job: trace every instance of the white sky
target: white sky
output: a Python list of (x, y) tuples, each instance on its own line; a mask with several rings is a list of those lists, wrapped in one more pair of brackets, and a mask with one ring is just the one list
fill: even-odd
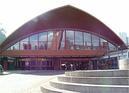
[(121, 32), (126, 32), (128, 35), (129, 37), (129, 0), (0, 0), (0, 23), (2, 23), (6, 31), (7, 36), (9, 35), (18, 28), (25, 23), (35, 17), (41, 14), (57, 7), (59, 7), (65, 5), (72, 5), (85, 11), (96, 17), (98, 19), (103, 22), (116, 33)]

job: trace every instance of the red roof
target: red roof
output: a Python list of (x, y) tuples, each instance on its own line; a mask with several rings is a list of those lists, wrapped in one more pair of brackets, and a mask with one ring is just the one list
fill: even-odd
[(87, 13), (74, 7), (67, 5), (47, 12), (33, 19), (22, 26), (13, 33), (2, 43), (1, 48), (4, 49), (8, 48), (9, 47), (13, 44), (17, 42), (17, 41), (30, 35), (34, 33), (37, 33), (42, 30), (53, 29), (65, 29), (69, 28), (74, 29), (79, 29), (85, 31), (91, 31), (89, 32), (94, 33), (101, 36), (105, 39), (114, 44), (121, 47), (126, 48), (126, 47), (123, 41), (109, 28), (104, 24), (94, 17)]

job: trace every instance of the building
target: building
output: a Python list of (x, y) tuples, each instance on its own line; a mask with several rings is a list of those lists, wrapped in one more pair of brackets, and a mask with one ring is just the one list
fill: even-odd
[[(0, 55), (2, 56), (1, 63), (4, 67), (5, 69), (9, 69), (8, 67), (15, 69), (35, 69), (58, 70), (62, 69), (62, 65), (66, 65), (68, 70), (71, 63), (74, 67), (74, 69), (98, 69), (100, 65), (96, 65), (100, 63), (100, 58), (110, 52), (115, 51), (119, 49), (125, 49), (126, 47), (123, 41), (109, 28), (103, 23), (99, 21), (99, 20), (87, 13), (74, 7), (67, 5), (47, 12), (33, 19), (22, 26), (13, 33), (4, 41), (0, 47), (1, 51)], [(101, 60), (105, 62), (115, 60), (113, 59), (109, 59), (111, 60), (104, 59), (105, 60)]]
[(5, 34), (2, 28), (0, 28), (0, 45), (6, 38)]
[(126, 32), (120, 32), (119, 35), (120, 37), (128, 47), (129, 44), (129, 37), (128, 37)]

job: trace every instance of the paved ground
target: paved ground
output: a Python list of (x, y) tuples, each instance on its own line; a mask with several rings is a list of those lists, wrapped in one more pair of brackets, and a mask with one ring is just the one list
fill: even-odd
[(5, 72), (5, 75), (0, 75), (0, 93), (41, 93), (40, 90), (40, 85), (45, 84), (43, 83), (48, 82), (48, 80), (52, 79), (57, 75), (63, 74), (65, 72), (61, 71), (52, 71), (36, 70), (38, 71), (34, 70), (36, 71), (13, 71)]

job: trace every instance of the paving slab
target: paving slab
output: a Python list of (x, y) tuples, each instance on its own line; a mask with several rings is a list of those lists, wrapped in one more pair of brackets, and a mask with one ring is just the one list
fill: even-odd
[(4, 72), (4, 75), (0, 75), (0, 93), (38, 93), (42, 92), (40, 90), (40, 86), (51, 79), (57, 75), (63, 74), (65, 72), (61, 71), (59, 71), (47, 70), (49, 71), (45, 70), (47, 71), (43, 70), (31, 70), (33, 71), (28, 70), (26, 71), (10, 71)]

